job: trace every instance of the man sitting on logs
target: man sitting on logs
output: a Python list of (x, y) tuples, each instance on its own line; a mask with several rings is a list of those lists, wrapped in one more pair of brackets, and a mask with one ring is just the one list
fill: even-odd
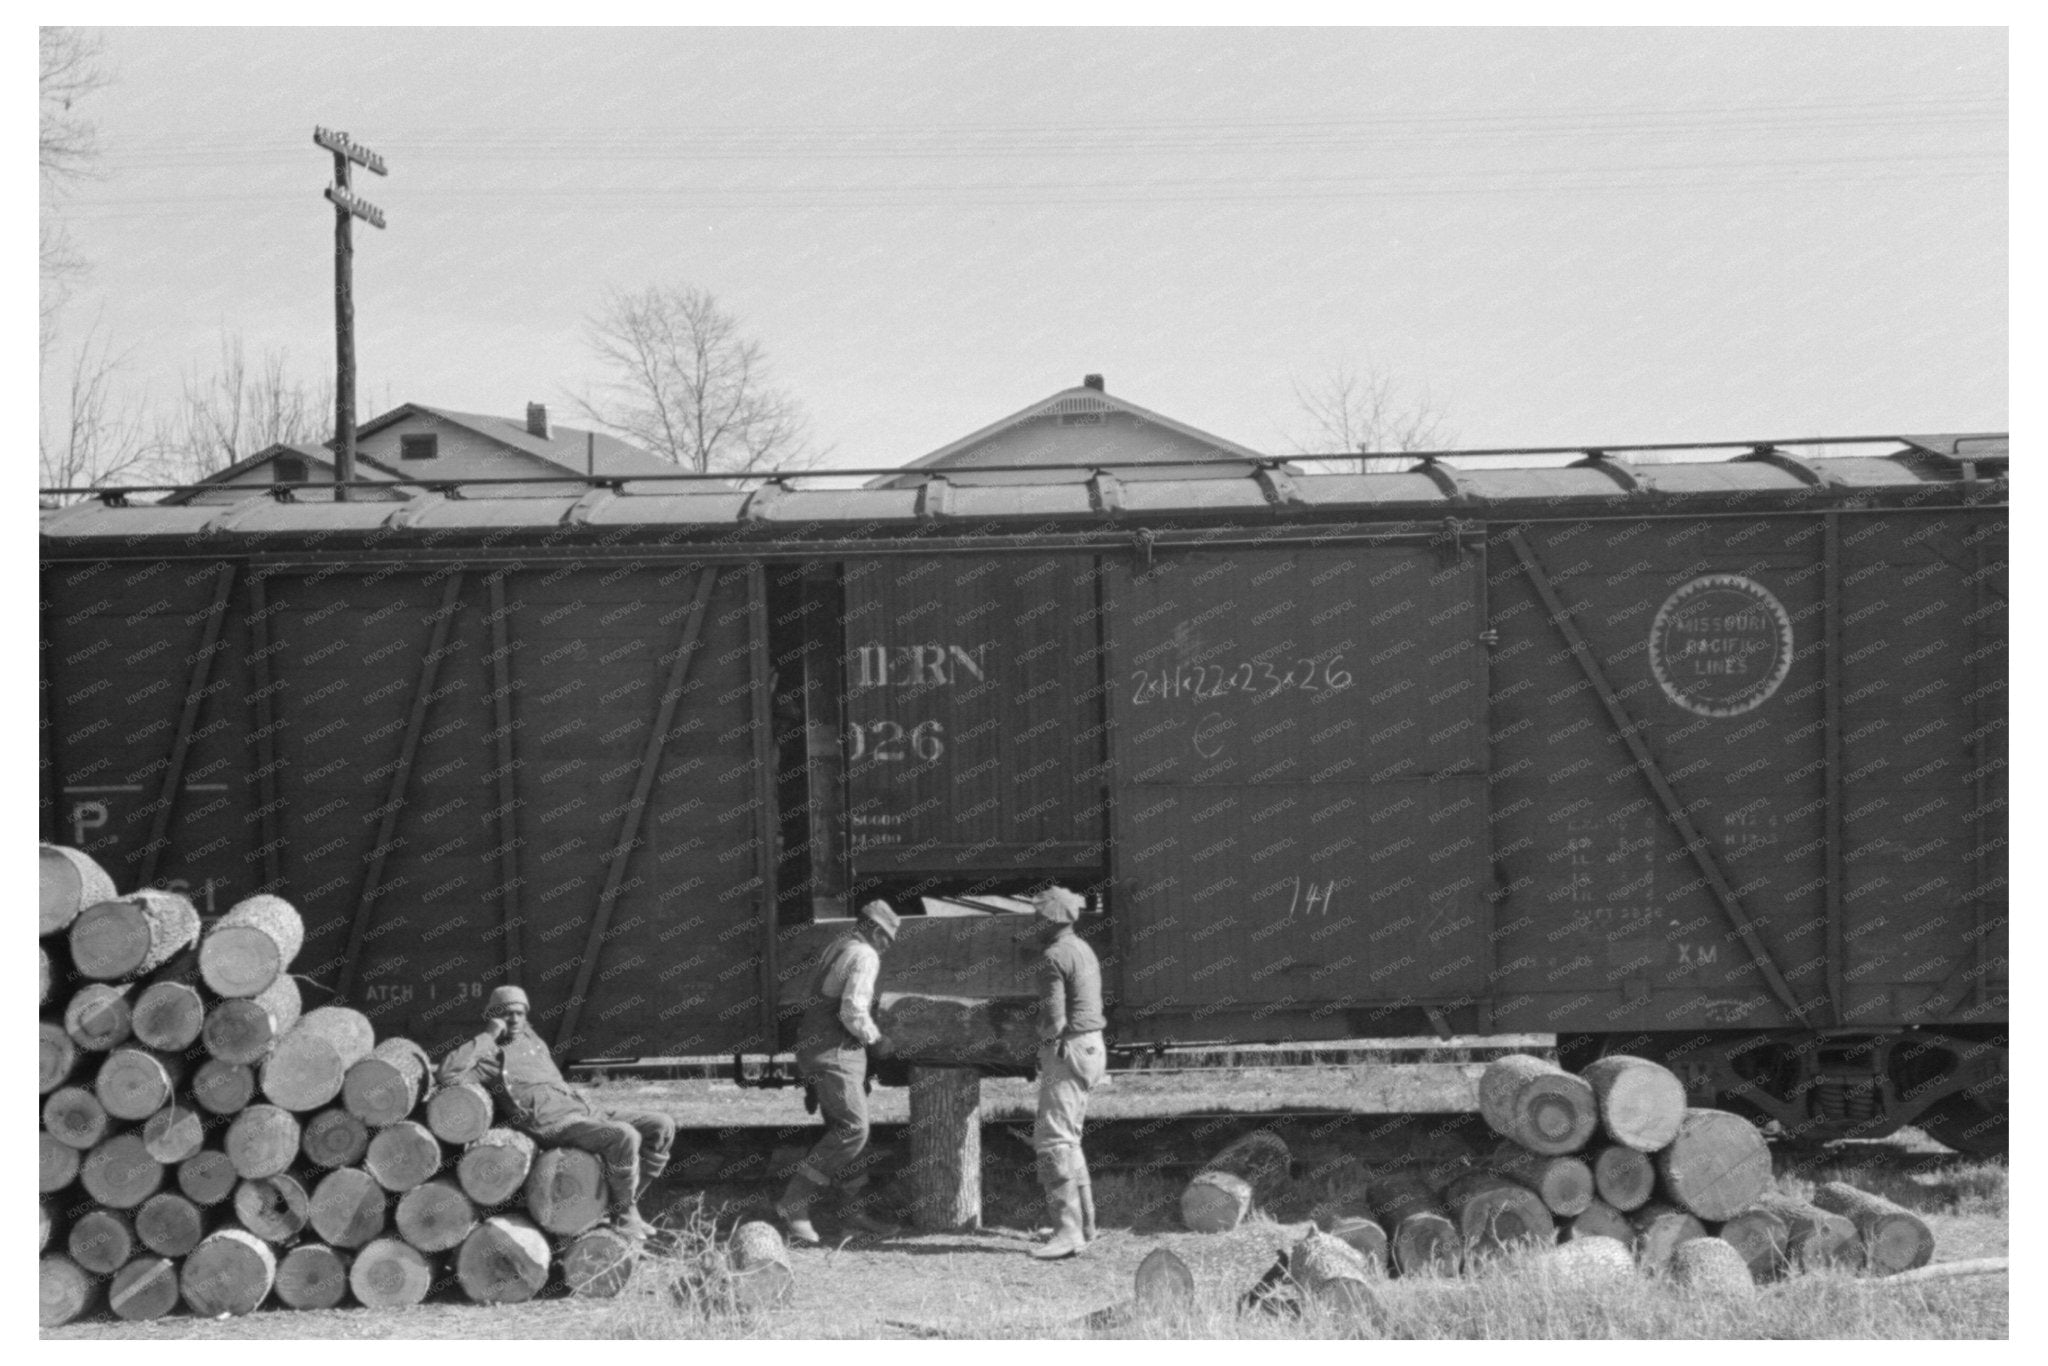
[(491, 992), (486, 1009), (487, 1028), (449, 1053), (437, 1069), (437, 1082), (444, 1086), (475, 1080), (499, 1101), (511, 1125), (546, 1145), (578, 1149), (595, 1154), (604, 1164), (610, 1195), (612, 1224), (634, 1237), (645, 1237), (654, 1230), (638, 1211), (637, 1201), (666, 1168), (677, 1127), (669, 1117), (647, 1111), (607, 1117), (564, 1080), (546, 1044), (528, 1026), (529, 1000), (518, 986), (502, 985)]
[(1095, 1233), (1090, 1177), (1081, 1145), (1088, 1094), (1106, 1073), (1100, 967), (1093, 949), (1074, 932), (1074, 925), (1086, 904), (1081, 896), (1063, 887), (1051, 886), (1032, 898), (1043, 950), (1039, 1013), (1038, 1096), (1033, 1138), (1039, 1176), (1056, 1224), (1052, 1238), (1030, 1254), (1037, 1259), (1064, 1258), (1082, 1250)]
[(865, 1089), (868, 1050), (885, 1057), (891, 1049), (870, 1015), (882, 956), (895, 941), (901, 921), (887, 903), (878, 899), (861, 906), (855, 928), (836, 939), (822, 954), (812, 978), (796, 1045), (797, 1069), (814, 1094), (826, 1124), (825, 1134), (797, 1168), (775, 1207), (796, 1244), (817, 1245), (821, 1240), (808, 1215), (812, 1200), (836, 1183), (840, 1188), (840, 1222), (849, 1229), (879, 1237), (892, 1237), (901, 1230), (867, 1212), (866, 1177), (855, 1167), (870, 1138)]

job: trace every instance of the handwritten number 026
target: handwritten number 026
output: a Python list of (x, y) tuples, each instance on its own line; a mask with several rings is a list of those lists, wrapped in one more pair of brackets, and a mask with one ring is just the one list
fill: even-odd
[(848, 762), (858, 762), (864, 758), (877, 762), (901, 762), (912, 757), (927, 762), (938, 760), (945, 752), (943, 723), (935, 718), (920, 722), (907, 732), (899, 722), (884, 719), (864, 724), (856, 723), (848, 727)]

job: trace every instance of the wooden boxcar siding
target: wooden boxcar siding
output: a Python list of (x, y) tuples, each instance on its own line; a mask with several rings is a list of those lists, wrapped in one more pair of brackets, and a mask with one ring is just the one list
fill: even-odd
[(850, 561), (845, 566), (845, 748), (852, 859), (855, 875), (905, 871), (989, 873), (1101, 866), (1106, 819), (1103, 710), (1095, 560), (1090, 556), (938, 555)]
[[(1964, 934), (1953, 909), (1968, 892), (1964, 831), (1976, 806), (1965, 794), (1969, 632), (1959, 612), (1942, 611), (1954, 566), (1910, 542), (1936, 519), (1841, 516), (1832, 571), (1825, 517), (1535, 524), (1519, 530), (1709, 856), (1783, 981), (1781, 999), (1622, 738), (1620, 729), (1501, 529), (1494, 539), (1493, 854), (1505, 891), (1499, 912), (1499, 1025), (1509, 1028), (1601, 1031), (1797, 1024), (1874, 1025), (1926, 1017), (1931, 981), (1949, 977)], [(1741, 679), (1708, 680), (1690, 707), (1671, 666), (1688, 642), (1751, 649), (1752, 668), (1777, 659), (1752, 623), (1717, 634), (1679, 631), (1653, 643), (1660, 612), (1680, 612), (1699, 593), (1722, 593), (1723, 611), (1775, 599), (1792, 642), (1777, 686), (1753, 706), (1736, 697)], [(1840, 755), (1830, 753), (1829, 631), (1838, 631)], [(1842, 866), (1830, 865), (1830, 762), (1838, 767)], [(1937, 778), (1955, 784), (1952, 800), (1910, 793)], [(1907, 933), (1923, 950), (1895, 951)]]
[[(347, 997), (385, 1028), (435, 1040), (465, 1027), (491, 984), (512, 978), (528, 986), (543, 1033), (562, 1027), (582, 964), (596, 954), (572, 1050), (579, 1054), (707, 1052), (760, 1044), (760, 879), (756, 859), (750, 608), (745, 570), (725, 569), (711, 597), (603, 938), (593, 943), (590, 929), (702, 573), (691, 566), (506, 571), (494, 598), (483, 571), (273, 572), (264, 576), (269, 644), (261, 670), (250, 660), (248, 573), (241, 576), (187, 768), (194, 785), (217, 773), (229, 791), (181, 794), (158, 881), (189, 883), (218, 911), (264, 885), (253, 696), (269, 689), (281, 893), (300, 906), (309, 932), (297, 971), (324, 988), (348, 979)], [(65, 786), (145, 785), (163, 766), (185, 681), (155, 661), (191, 656), (216, 569), (122, 565), (113, 574), (179, 585), (153, 613), (90, 612), (102, 573), (71, 585), (64, 566), (53, 571), (55, 657), (119, 657), (110, 686), (90, 699), (98, 721), (66, 731), (57, 747)], [(113, 819), (82, 843), (136, 879), (150, 811), (143, 793), (124, 793)], [(374, 869), (376, 892), (361, 923), (352, 974), (348, 946)], [(500, 781), (510, 776), (510, 825), (499, 820)], [(512, 932), (502, 843), (512, 841)], [(499, 724), (500, 678), (508, 692), (509, 725)], [(60, 697), (58, 720), (84, 710)]]

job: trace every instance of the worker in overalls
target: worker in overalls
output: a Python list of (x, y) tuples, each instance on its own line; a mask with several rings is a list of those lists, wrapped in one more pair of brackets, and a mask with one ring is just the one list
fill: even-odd
[(1082, 1132), (1089, 1093), (1106, 1072), (1100, 964), (1092, 948), (1075, 933), (1074, 926), (1086, 904), (1080, 895), (1056, 885), (1038, 893), (1033, 900), (1042, 952), (1038, 1026), (1038, 1097), (1033, 1142), (1040, 1182), (1046, 1192), (1055, 1227), (1050, 1240), (1031, 1250), (1033, 1258), (1052, 1259), (1073, 1256), (1095, 1236), (1091, 1181), (1082, 1147)]
[(563, 1079), (547, 1045), (528, 1025), (528, 995), (518, 986), (502, 985), (491, 991), (486, 1007), (486, 1029), (453, 1049), (438, 1066), (435, 1079), (441, 1087), (474, 1080), (492, 1094), (508, 1124), (547, 1145), (589, 1151), (604, 1163), (612, 1224), (631, 1236), (643, 1238), (653, 1231), (636, 1204), (667, 1166), (677, 1127), (672, 1119), (656, 1112), (628, 1112), (608, 1117)]
[(867, 1177), (858, 1164), (870, 1138), (865, 1089), (869, 1048), (886, 1057), (891, 1048), (871, 1018), (881, 956), (896, 940), (900, 917), (882, 900), (872, 901), (861, 907), (855, 928), (837, 938), (822, 954), (812, 979), (795, 1049), (799, 1074), (812, 1090), (825, 1121), (825, 1134), (800, 1164), (775, 1206), (795, 1243), (817, 1245), (821, 1240), (809, 1217), (811, 1201), (830, 1187), (840, 1188), (839, 1220), (845, 1228), (878, 1237), (892, 1237), (901, 1230), (868, 1211)]

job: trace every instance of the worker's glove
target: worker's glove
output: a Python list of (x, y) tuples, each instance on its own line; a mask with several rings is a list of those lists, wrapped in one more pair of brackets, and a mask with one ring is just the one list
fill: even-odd
[(818, 1097), (814, 1086), (806, 1080), (802, 1085), (804, 1108), (807, 1114), (817, 1114), (819, 1107)]

